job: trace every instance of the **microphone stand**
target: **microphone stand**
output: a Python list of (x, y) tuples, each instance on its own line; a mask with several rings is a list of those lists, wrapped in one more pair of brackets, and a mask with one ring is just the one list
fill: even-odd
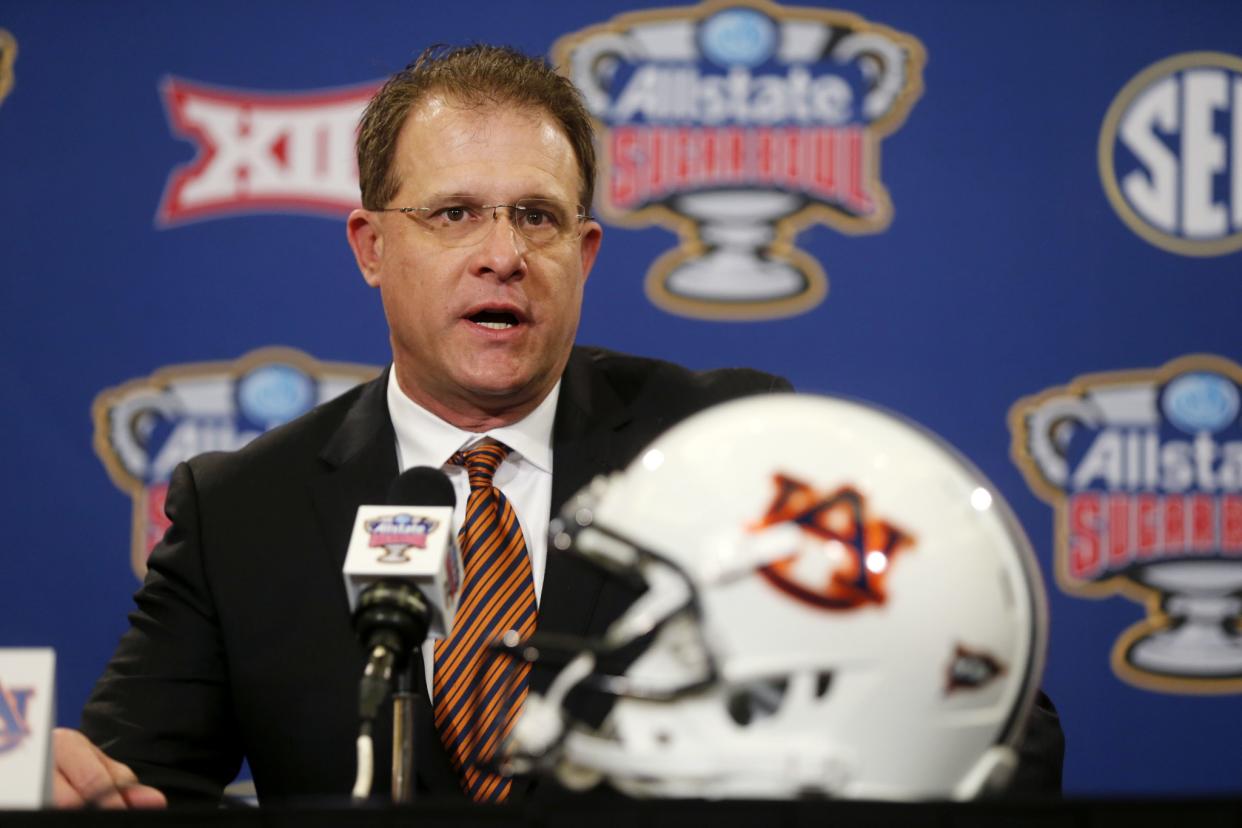
[(418, 694), (414, 686), (414, 659), (421, 657), (421, 653), (416, 650), (407, 656), (405, 668), (398, 673), (396, 689), (393, 694), (393, 720), (391, 797), (394, 804), (408, 804), (413, 802), (415, 770), (414, 759), (414, 715), (415, 701)]
[[(413, 802), (414, 782), (414, 702), (416, 697), (413, 659), (421, 657), (421, 646), (427, 637), (429, 610), (425, 597), (414, 587), (380, 581), (362, 590), (354, 617), (355, 628), (370, 655), (359, 689), (360, 732), (358, 739), (358, 767), (353, 794), (354, 802), (361, 802), (368, 798), (371, 790), (373, 765), (371, 731), (379, 709), (392, 689), (393, 707), (393, 760), (391, 787), (393, 803)], [(396, 680), (395, 690), (392, 683), (394, 671)]]

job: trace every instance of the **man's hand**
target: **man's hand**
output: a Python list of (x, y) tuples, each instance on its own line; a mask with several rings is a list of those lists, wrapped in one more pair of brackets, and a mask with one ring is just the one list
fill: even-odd
[(136, 776), (129, 767), (110, 758), (78, 731), (65, 728), (57, 728), (53, 731), (52, 744), (54, 762), (53, 779), (53, 805), (57, 808), (80, 808), (86, 806), (117, 809), (134, 808), (157, 808), (166, 806), (166, 799), (162, 793), (154, 788), (139, 784)]

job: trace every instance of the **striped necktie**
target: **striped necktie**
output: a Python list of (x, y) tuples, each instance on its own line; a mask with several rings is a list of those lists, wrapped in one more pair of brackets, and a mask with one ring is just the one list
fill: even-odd
[(493, 475), (510, 450), (505, 445), (489, 439), (455, 455), (450, 462), (467, 468), (470, 489), (465, 518), (458, 537), (464, 560), (465, 576), (455, 622), (449, 638), (436, 642), (434, 675), (435, 721), (442, 740), (461, 777), (463, 789), (477, 802), (503, 802), (509, 794), (512, 780), (481, 769), (480, 762), (492, 759), (515, 722), (528, 690), (530, 664), (491, 652), (488, 646), (512, 629), (523, 639), (533, 634), (536, 623), (536, 600), (530, 560), (520, 526), (509, 500), (493, 484)]

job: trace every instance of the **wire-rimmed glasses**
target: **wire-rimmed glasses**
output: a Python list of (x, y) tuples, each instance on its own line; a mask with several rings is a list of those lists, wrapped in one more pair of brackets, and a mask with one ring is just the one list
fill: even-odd
[(444, 203), (415, 207), (395, 207), (379, 209), (374, 212), (399, 212), (407, 215), (433, 234), (442, 244), (452, 247), (471, 246), (483, 240), (497, 223), (500, 208), (507, 208), (511, 226), (530, 246), (541, 247), (574, 237), (583, 221), (593, 219), (581, 205), (571, 205), (550, 199), (524, 199), (512, 204), (499, 203), (489, 204), (473, 203), (467, 199), (455, 198)]

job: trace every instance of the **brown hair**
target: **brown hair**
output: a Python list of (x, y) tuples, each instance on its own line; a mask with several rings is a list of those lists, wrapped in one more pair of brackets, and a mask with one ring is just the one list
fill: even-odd
[(579, 196), (588, 213), (593, 199), (596, 171), (593, 128), (579, 92), (568, 79), (556, 73), (545, 61), (522, 54), (512, 48), (478, 44), (460, 47), (432, 46), (385, 83), (368, 104), (360, 120), (357, 142), (357, 155), (362, 203), (366, 209), (382, 209), (400, 188), (393, 162), (398, 136), (411, 109), (433, 93), (440, 93), (465, 106), (506, 105), (542, 108), (559, 123), (575, 152), (581, 177)]

